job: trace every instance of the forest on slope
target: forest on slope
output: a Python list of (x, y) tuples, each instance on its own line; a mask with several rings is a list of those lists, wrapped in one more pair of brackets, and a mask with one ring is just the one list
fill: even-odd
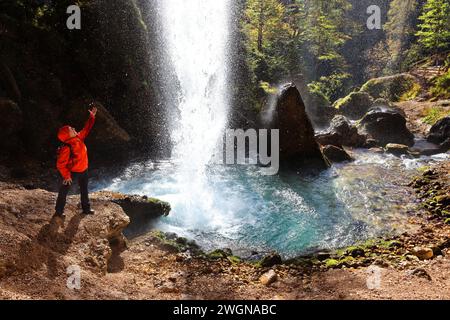
[[(338, 0), (334, 1), (318, 0), (248, 0), (243, 16), (242, 30), (245, 34), (248, 64), (251, 71), (254, 86), (261, 89), (257, 98), (264, 103), (264, 95), (271, 92), (272, 87), (284, 81), (296, 81), (307, 86), (313, 97), (314, 107), (329, 106), (372, 78), (391, 75), (408, 71), (418, 63), (430, 60), (435, 64), (448, 66), (450, 45), (450, 3), (446, 0)], [(433, 91), (435, 95), (448, 98), (449, 72), (435, 81)], [(380, 24), (372, 29), (368, 29), (367, 22), (378, 12), (371, 9), (375, 4), (379, 9)]]

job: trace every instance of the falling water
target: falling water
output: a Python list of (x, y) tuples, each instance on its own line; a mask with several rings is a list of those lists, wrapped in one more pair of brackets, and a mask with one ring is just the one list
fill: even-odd
[(163, 17), (165, 33), (170, 56), (182, 90), (179, 106), (180, 118), (175, 127), (173, 133), (174, 146), (173, 157), (182, 164), (182, 169), (195, 175), (201, 174), (210, 160), (221, 136), (227, 119), (227, 68), (228, 14), (228, 0), (207, 1), (201, 0), (164, 0), (163, 5)]
[(162, 15), (164, 34), (169, 55), (179, 82), (181, 90), (178, 108), (179, 112), (179, 119), (173, 121), (172, 137), (174, 148), (172, 154), (172, 161), (176, 166), (173, 174), (177, 191), (171, 202), (174, 207), (184, 209), (178, 210), (177, 219), (188, 221), (192, 225), (218, 224), (225, 218), (215, 210), (214, 201), (207, 183), (207, 168), (219, 146), (227, 120), (228, 103), (227, 76), (227, 44), (229, 36), (228, 24), (229, 0), (206, 1), (202, 0), (163, 0), (162, 5)]

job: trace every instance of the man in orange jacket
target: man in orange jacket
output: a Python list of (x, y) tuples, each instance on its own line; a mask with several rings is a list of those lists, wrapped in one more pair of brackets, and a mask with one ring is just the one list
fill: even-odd
[(64, 210), (66, 203), (66, 198), (74, 179), (78, 180), (80, 190), (82, 210), (84, 214), (94, 214), (95, 212), (91, 209), (88, 194), (88, 157), (87, 148), (84, 142), (95, 122), (95, 117), (98, 109), (94, 107), (89, 111), (90, 116), (85, 126), (81, 132), (77, 133), (73, 127), (69, 126), (65, 126), (60, 129), (58, 133), (58, 139), (65, 144), (58, 151), (57, 164), (57, 168), (63, 179), (62, 185), (60, 187), (55, 209), (56, 211), (55, 216), (64, 217)]

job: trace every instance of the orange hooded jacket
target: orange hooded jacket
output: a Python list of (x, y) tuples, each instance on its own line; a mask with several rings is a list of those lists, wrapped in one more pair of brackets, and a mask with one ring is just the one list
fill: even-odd
[(88, 157), (87, 148), (84, 141), (89, 134), (95, 122), (95, 117), (91, 115), (82, 131), (81, 131), (74, 137), (70, 139), (69, 130), (70, 126), (65, 126), (60, 129), (58, 133), (58, 139), (66, 145), (59, 149), (57, 159), (57, 169), (65, 180), (71, 179), (71, 172), (80, 173), (86, 171), (88, 168)]

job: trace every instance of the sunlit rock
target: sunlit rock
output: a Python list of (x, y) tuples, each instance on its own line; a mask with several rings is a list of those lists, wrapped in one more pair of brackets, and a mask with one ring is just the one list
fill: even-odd
[(403, 144), (412, 147), (414, 144), (414, 135), (409, 130), (406, 125), (406, 119), (399, 113), (393, 110), (373, 110), (368, 112), (360, 122), (358, 128), (363, 133), (368, 135), (377, 141), (380, 146), (385, 146), (390, 143)]
[(335, 103), (334, 107), (339, 110), (339, 112), (353, 120), (357, 120), (363, 117), (366, 112), (373, 106), (373, 99), (368, 93), (362, 92), (353, 92), (347, 96), (339, 100)]

